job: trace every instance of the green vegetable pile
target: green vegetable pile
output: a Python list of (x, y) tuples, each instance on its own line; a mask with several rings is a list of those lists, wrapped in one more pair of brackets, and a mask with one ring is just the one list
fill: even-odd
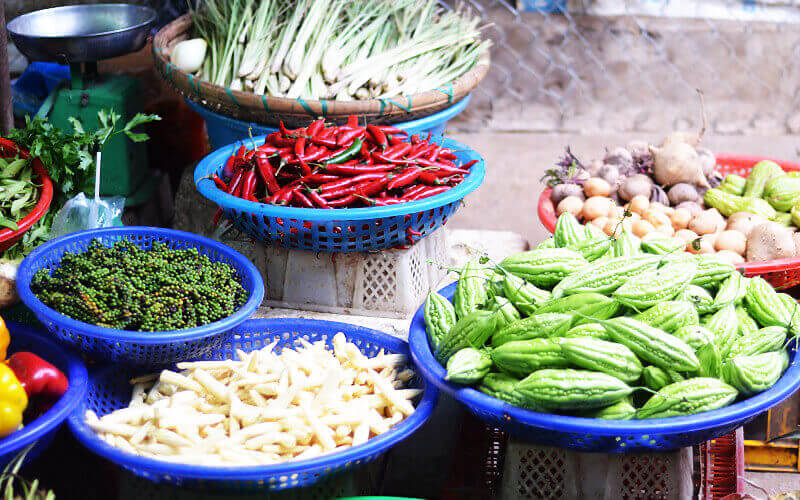
[(713, 255), (692, 255), (669, 246), (669, 240), (635, 240), (623, 234), (614, 240), (590, 225), (583, 226), (567, 212), (558, 219), (554, 235), (533, 250), (510, 256), (495, 266), (485, 260), (471, 261), (461, 270), (452, 303), (433, 291), (424, 307), (427, 334), (434, 354), (447, 370), (447, 381), (468, 385), (508, 403), (536, 411), (603, 419), (660, 418), (693, 414), (717, 409), (772, 387), (788, 367), (787, 334), (793, 339), (800, 331), (800, 307), (790, 295), (778, 293), (761, 277), (745, 278), (729, 262)]
[(172, 249), (161, 243), (155, 242), (149, 251), (128, 240), (121, 240), (108, 248), (96, 239), (83, 253), (64, 253), (58, 268), (51, 273), (46, 269), (39, 270), (32, 279), (31, 290), (46, 305), (74, 319), (107, 328), (143, 331), (163, 331), (190, 328), (210, 323), (231, 315), (246, 302), (247, 294), (236, 271), (226, 263), (212, 261), (196, 249)]
[(800, 227), (800, 172), (785, 172), (775, 161), (763, 160), (754, 165), (750, 174), (745, 178), (736, 174), (728, 174), (717, 188), (708, 190), (703, 198), (706, 205), (717, 209), (722, 215), (729, 216), (737, 212), (750, 212), (786, 226), (793, 224)]
[(137, 114), (128, 122), (123, 125), (118, 114), (112, 111), (101, 110), (98, 114), (98, 128), (90, 132), (85, 131), (83, 125), (76, 119), (72, 119), (73, 132), (69, 133), (54, 126), (40, 117), (34, 118), (26, 117), (26, 127), (11, 130), (6, 137), (29, 152), (32, 157), (40, 159), (52, 180), (54, 187), (54, 196), (48, 213), (29, 229), (20, 241), (5, 252), (2, 257), (7, 260), (19, 260), (26, 255), (34, 248), (49, 238), (49, 232), (54, 216), (67, 200), (93, 185), (94, 179), (94, 154), (112, 136), (124, 134), (133, 142), (142, 142), (148, 140), (148, 135), (134, 130), (143, 124), (161, 119), (156, 115)]
[(17, 222), (24, 218), (28, 214), (39, 199), (38, 193), (40, 186), (35, 183), (33, 171), (29, 159), (21, 158), (0, 158), (0, 226), (14, 230), (19, 230)]

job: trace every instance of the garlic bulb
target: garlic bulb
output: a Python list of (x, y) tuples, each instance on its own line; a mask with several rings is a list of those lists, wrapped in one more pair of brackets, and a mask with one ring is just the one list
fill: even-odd
[(193, 73), (199, 70), (202, 66), (207, 50), (207, 42), (199, 37), (194, 39), (186, 40), (177, 43), (172, 50), (170, 61), (179, 69), (189, 73)]

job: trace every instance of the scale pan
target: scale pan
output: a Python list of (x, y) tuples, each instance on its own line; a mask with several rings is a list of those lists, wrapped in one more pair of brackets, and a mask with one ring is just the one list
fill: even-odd
[(35, 11), (15, 18), (7, 24), (7, 29), (17, 48), (30, 60), (68, 63), (91, 62), (120, 56), (140, 50), (146, 43), (149, 29), (156, 18), (156, 11), (149, 7), (124, 4), (95, 4), (57, 7)]

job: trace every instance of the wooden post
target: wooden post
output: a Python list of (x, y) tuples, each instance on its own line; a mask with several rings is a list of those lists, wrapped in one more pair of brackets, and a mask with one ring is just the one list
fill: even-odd
[(0, 134), (5, 135), (13, 128), (13, 112), (11, 94), (11, 88), (9, 67), (5, 13), (5, 0), (0, 0)]

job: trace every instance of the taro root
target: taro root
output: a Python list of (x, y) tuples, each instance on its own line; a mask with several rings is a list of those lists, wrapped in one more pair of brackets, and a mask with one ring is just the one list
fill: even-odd
[(636, 174), (624, 180), (620, 186), (618, 191), (619, 195), (623, 200), (630, 201), (634, 196), (641, 195), (650, 198), (653, 182), (647, 175), (641, 174)]
[(688, 201), (697, 202), (700, 198), (697, 190), (694, 185), (686, 183), (679, 183), (671, 186), (668, 192), (670, 202), (674, 205), (678, 205), (683, 202)]

